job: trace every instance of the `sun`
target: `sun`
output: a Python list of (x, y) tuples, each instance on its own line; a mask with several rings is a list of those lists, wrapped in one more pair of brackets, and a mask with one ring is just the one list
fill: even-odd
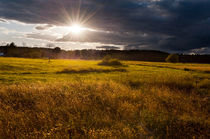
[(75, 24), (69, 27), (70, 32), (71, 32), (76, 35), (81, 34), (81, 32), (85, 29), (83, 27), (78, 24)]

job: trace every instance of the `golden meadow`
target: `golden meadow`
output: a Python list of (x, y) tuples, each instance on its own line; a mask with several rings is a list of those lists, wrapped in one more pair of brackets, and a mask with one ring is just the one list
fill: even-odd
[(122, 61), (123, 66), (101, 66), (97, 64), (101, 61), (69, 60), (52, 60), (49, 63), (48, 60), (42, 59), (4, 58), (0, 58), (0, 137), (3, 138), (124, 138), (206, 138), (210, 137), (210, 64), (180, 64), (127, 61)]

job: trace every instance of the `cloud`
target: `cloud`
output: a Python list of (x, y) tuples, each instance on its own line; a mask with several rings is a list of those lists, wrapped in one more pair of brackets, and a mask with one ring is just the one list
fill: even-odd
[(0, 18), (0, 22), (8, 23), (7, 22), (7, 20), (3, 19)]
[(98, 46), (95, 48), (99, 49), (108, 50), (116, 50), (120, 49), (120, 47), (112, 46)]
[(0, 27), (0, 32), (4, 34), (5, 35), (7, 35), (11, 33), (20, 33), (15, 30), (11, 30), (4, 27)]
[(127, 50), (138, 50), (151, 49), (156, 49), (152, 47), (153, 46), (147, 47), (149, 46), (142, 43), (138, 43), (136, 44), (131, 44), (124, 46), (124, 48), (122, 49)]
[[(1, 8), (0, 11), (0, 18), (17, 20), (22, 22), (62, 26), (63, 25), (69, 25), (74, 22), (80, 22), (85, 26), (100, 30), (100, 32), (90, 32), (86, 33), (87, 37), (81, 38), (76, 38), (71, 35), (73, 34), (68, 34), (57, 40), (58, 41), (64, 41), (95, 42), (108, 44), (118, 44), (126, 46), (126, 49), (130, 47), (140, 48), (144, 47), (149, 49), (151, 48), (172, 51), (185, 51), (195, 49), (199, 49), (205, 47), (210, 48), (210, 0), (111, 0), (81, 0), (80, 4), (78, 0), (61, 0), (57, 1), (53, 0), (9, 0), (1, 0), (0, 3)], [(47, 29), (50, 26), (37, 26), (36, 29), (41, 30)]]
[(40, 30), (46, 30), (54, 26), (52, 25), (46, 24), (48, 25), (39, 25), (35, 27), (35, 29)]
[(52, 35), (39, 33), (29, 33), (31, 34), (26, 34), (26, 38), (35, 39), (40, 40), (53, 41), (57, 39), (57, 36), (56, 35)]
[(76, 35), (72, 33), (71, 32), (56, 40), (56, 41), (61, 42), (81, 42), (96, 43), (101, 42), (99, 43), (105, 44), (122, 45), (126, 45), (133, 44), (133, 42), (139, 43), (150, 46), (151, 45), (153, 45), (153, 43), (157, 43), (160, 38), (165, 37), (159, 34), (147, 34), (140, 32), (136, 33), (130, 32), (121, 32), (103, 31), (97, 31), (85, 30), (84, 32), (78, 35)]
[(190, 50), (190, 52), (188, 53), (195, 54), (209, 54), (210, 52), (210, 48), (206, 47), (202, 47), (202, 48)]

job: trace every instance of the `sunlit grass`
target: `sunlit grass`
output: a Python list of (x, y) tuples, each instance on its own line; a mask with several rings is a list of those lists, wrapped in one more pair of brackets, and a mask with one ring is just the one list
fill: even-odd
[[(203, 72), (203, 68), (208, 71), (210, 65), (206, 64), (178, 64), (162, 63), (123, 61), (123, 67), (101, 66), (98, 65), (99, 61), (69, 60), (53, 60), (48, 64), (48, 60), (34, 59), (4, 58), (0, 58), (0, 137), (11, 138), (67, 138), (71, 137), (76, 138), (176, 138), (208, 138), (210, 123), (209, 112), (210, 76), (208, 72)], [(186, 67), (190, 69), (194, 67), (200, 67), (195, 70), (185, 70)]]

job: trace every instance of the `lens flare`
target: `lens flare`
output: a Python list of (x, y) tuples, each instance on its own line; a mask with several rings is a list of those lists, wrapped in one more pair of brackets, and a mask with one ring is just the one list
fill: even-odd
[(70, 32), (72, 32), (74, 34), (79, 34), (85, 29), (83, 28), (79, 25), (77, 24), (75, 24), (70, 27), (69, 28)]

